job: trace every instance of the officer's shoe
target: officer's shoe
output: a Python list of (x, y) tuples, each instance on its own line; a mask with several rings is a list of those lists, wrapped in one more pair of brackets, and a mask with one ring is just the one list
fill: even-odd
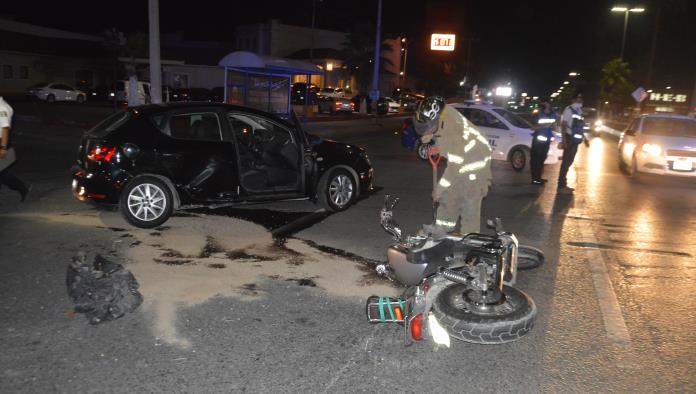
[(534, 185), (543, 185), (546, 183), (542, 180), (538, 179), (535, 179), (531, 181), (531, 184)]
[(548, 181), (548, 179), (542, 178), (539, 180), (543, 182), (543, 183), (547, 183)]

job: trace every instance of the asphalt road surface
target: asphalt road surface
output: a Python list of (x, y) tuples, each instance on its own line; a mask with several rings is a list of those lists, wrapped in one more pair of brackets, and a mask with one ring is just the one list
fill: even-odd
[[(342, 213), (315, 216), (318, 221), (276, 243), (270, 231), (317, 209), (311, 202), (288, 202), (246, 207), (197, 210), (173, 218), (159, 229), (144, 231), (128, 226), (116, 211), (98, 210), (71, 198), (68, 173), (81, 131), (76, 127), (99, 116), (68, 106), (18, 108), (14, 132), (20, 162), (11, 170), (35, 186), (28, 201), (20, 205), (17, 195), (3, 187), (0, 198), (0, 392), (361, 392), (696, 392), (695, 299), (691, 295), (696, 277), (696, 198), (694, 182), (661, 178), (629, 179), (617, 170), (615, 139), (595, 138), (589, 148), (581, 147), (569, 182), (576, 187), (575, 195), (557, 195), (554, 188), (559, 165), (546, 167), (547, 187), (531, 186), (528, 172), (515, 173), (507, 163), (494, 162), (494, 186), (484, 202), (484, 217), (496, 216), (525, 243), (544, 249), (548, 262), (536, 270), (520, 272), (517, 286), (534, 298), (540, 314), (531, 334), (509, 345), (483, 346), (454, 341), (450, 349), (424, 342), (405, 348), (400, 326), (368, 324), (363, 313), (366, 296), (396, 294), (399, 290), (370, 273), (370, 265), (383, 260), (391, 238), (379, 227), (378, 212), (386, 193), (401, 198), (394, 215), (407, 233), (431, 221), (431, 168), (399, 145), (398, 118), (375, 124), (373, 120), (309, 124), (308, 129), (321, 136), (367, 147), (381, 190)], [(91, 326), (82, 315), (74, 313), (65, 286), (66, 264), (81, 250), (125, 264), (138, 279), (145, 301), (140, 309), (118, 320)]]

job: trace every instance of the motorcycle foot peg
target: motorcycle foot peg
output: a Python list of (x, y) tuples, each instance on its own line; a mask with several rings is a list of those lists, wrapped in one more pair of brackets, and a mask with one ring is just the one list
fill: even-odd
[(403, 323), (404, 319), (404, 313), (406, 302), (402, 299), (387, 297), (371, 296), (367, 299), (366, 306), (366, 310), (367, 318), (370, 323)]

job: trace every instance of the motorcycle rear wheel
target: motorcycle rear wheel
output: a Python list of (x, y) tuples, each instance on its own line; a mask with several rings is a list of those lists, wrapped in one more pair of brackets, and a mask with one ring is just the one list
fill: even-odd
[(463, 294), (467, 289), (467, 285), (453, 284), (444, 289), (437, 297), (433, 305), (432, 311), (441, 326), (448, 332), (451, 337), (468, 342), (482, 344), (500, 344), (515, 341), (530, 332), (535, 323), (537, 311), (536, 305), (530, 297), (521, 291), (505, 285), (503, 291), (506, 299), (499, 305), (491, 306), (489, 311), (484, 312), (472, 307), (464, 298)]

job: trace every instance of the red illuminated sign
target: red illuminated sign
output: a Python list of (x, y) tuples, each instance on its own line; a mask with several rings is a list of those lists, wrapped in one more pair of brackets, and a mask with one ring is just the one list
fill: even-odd
[(448, 51), (454, 51), (455, 41), (455, 34), (431, 34), (431, 50)]

